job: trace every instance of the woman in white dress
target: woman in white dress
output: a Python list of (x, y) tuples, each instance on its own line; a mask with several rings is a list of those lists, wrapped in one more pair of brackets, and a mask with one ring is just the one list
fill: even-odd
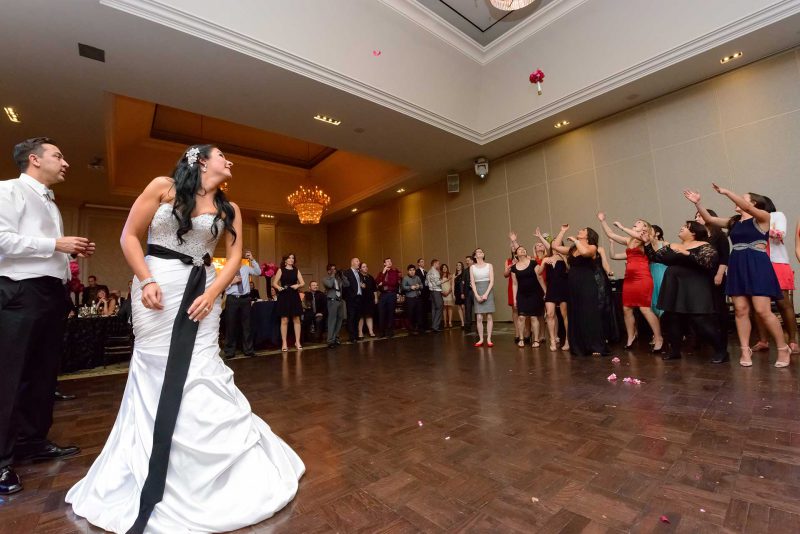
[[(231, 164), (215, 146), (195, 145), (185, 151), (172, 176), (155, 178), (134, 202), (120, 240), (124, 254), (135, 276), (132, 288), (132, 307), (135, 344), (127, 384), (116, 421), (106, 444), (84, 479), (78, 482), (65, 496), (76, 514), (104, 529), (119, 533), (227, 532), (259, 522), (273, 515), (293, 499), (305, 467), (296, 453), (251, 412), (250, 405), (233, 382), (233, 373), (221, 359), (218, 341), (222, 292), (230, 284), (242, 260), (241, 217), (238, 206), (229, 202), (218, 186), (231, 178)], [(209, 262), (218, 238), (225, 236), (227, 263), (218, 276)], [(149, 229), (147, 257), (142, 252), (140, 240)]]

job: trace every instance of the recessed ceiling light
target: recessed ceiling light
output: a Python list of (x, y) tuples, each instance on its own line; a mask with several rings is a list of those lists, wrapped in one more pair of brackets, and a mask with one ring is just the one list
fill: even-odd
[(271, 219), (275, 219), (275, 215), (269, 214), (265, 214), (263, 213), (259, 215), (262, 218)]
[(21, 123), (21, 120), (18, 113), (13, 107), (9, 106), (8, 107), (4, 107), (4, 110), (9, 120), (14, 123)]
[(404, 193), (406, 191), (405, 188), (401, 188), (396, 191), (398, 193)]
[(571, 123), (570, 122), (566, 120), (563, 120), (558, 122), (553, 126), (558, 129), (569, 125)]
[(358, 210), (358, 208), (353, 208), (352, 207), (351, 212), (356, 213)]
[(743, 53), (740, 51), (728, 56), (723, 57), (720, 61), (721, 64), (724, 64), (736, 59), (737, 59), (743, 56)]
[(341, 124), (341, 120), (334, 119), (334, 118), (318, 114), (314, 116), (314, 120), (315, 119), (322, 122), (336, 126), (340, 125)]

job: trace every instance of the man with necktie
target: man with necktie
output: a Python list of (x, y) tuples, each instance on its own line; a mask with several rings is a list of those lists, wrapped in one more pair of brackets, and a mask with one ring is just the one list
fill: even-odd
[(0, 182), (0, 370), (0, 496), (22, 491), (22, 484), (12, 465), (15, 460), (43, 460), (67, 457), (78, 453), (80, 449), (74, 446), (61, 447), (46, 439), (52, 422), (57, 377), (62, 350), (65, 322), (69, 304), (65, 285), (70, 279), (69, 257), (87, 257), (94, 253), (95, 244), (83, 237), (64, 237), (62, 220), (51, 187), (64, 181), (69, 165), (52, 139), (41, 137), (25, 140), (14, 147), (14, 159), (21, 172), (19, 178)]
[(360, 316), (361, 301), (365, 286), (361, 276), (360, 269), (361, 261), (357, 258), (351, 258), (351, 268), (344, 272), (344, 278), (348, 283), (343, 292), (343, 296), (346, 304), (347, 316), (347, 325), (351, 343), (358, 343), (358, 324)]
[(328, 348), (334, 348), (340, 344), (339, 337), (339, 332), (343, 323), (344, 313), (342, 302), (343, 289), (349, 286), (349, 281), (338, 272), (335, 264), (327, 264), (327, 271), (328, 276), (323, 279), (323, 285), (326, 290), (328, 318), (327, 329), (328, 334), (327, 336)]
[(422, 287), (420, 291), (421, 307), (421, 312), (419, 318), (419, 323), (417, 326), (418, 332), (422, 333), (426, 331), (426, 318), (431, 309), (430, 292), (427, 282), (427, 272), (425, 269), (425, 262), (424, 258), (418, 258), (416, 273), (422, 282)]
[(225, 328), (226, 326), (224, 353), (225, 358), (231, 358), (235, 355), (240, 333), (242, 340), (242, 346), (245, 356), (254, 356), (253, 338), (251, 330), (251, 289), (249, 279), (250, 275), (259, 276), (261, 272), (259, 265), (254, 259), (250, 250), (246, 250), (244, 255), (245, 263), (240, 267), (239, 271), (226, 291), (225, 314)]

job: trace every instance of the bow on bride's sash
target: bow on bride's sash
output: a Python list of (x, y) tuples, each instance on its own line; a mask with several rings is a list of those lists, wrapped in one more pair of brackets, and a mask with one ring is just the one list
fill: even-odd
[(148, 474), (141, 492), (138, 516), (127, 534), (139, 534), (143, 533), (154, 507), (161, 501), (163, 496), (172, 440), (194, 347), (199, 324), (189, 317), (188, 310), (194, 300), (205, 292), (206, 278), (206, 267), (211, 265), (211, 257), (207, 252), (200, 261), (191, 256), (153, 244), (148, 244), (147, 251), (148, 255), (164, 259), (176, 259), (188, 265), (193, 265), (173, 327), (168, 357), (154, 424), (152, 449), (149, 461)]

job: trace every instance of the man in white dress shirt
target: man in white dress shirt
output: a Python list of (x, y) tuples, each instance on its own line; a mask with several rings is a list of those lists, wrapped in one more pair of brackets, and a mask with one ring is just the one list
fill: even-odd
[(14, 149), (14, 158), (21, 172), (20, 178), (0, 181), (0, 495), (15, 493), (22, 489), (22, 484), (12, 465), (15, 460), (43, 460), (70, 456), (80, 452), (78, 447), (60, 447), (46, 438), (51, 425), (57, 377), (62, 350), (64, 327), (68, 306), (65, 284), (70, 279), (69, 256), (89, 256), (94, 252), (95, 244), (82, 237), (64, 237), (62, 220), (51, 187), (64, 181), (68, 165), (58, 147), (49, 138), (32, 138), (17, 144)]
[(226, 291), (225, 314), (225, 337), (224, 356), (231, 359), (235, 354), (240, 331), (242, 338), (242, 346), (245, 356), (254, 356), (253, 336), (251, 330), (251, 291), (249, 279), (250, 275), (256, 276), (260, 275), (261, 271), (258, 264), (254, 259), (250, 250), (245, 250), (244, 257), (247, 263), (241, 266), (239, 271)]

